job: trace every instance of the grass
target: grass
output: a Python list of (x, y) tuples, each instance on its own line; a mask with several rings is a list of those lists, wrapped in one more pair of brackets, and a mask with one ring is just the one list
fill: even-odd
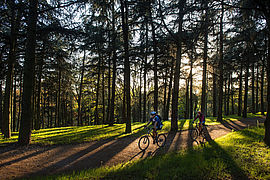
[[(60, 144), (65, 144), (80, 143), (110, 138), (114, 139), (119, 138), (126, 136), (133, 135), (139, 136), (144, 133), (143, 126), (146, 124), (137, 122), (132, 124), (132, 133), (125, 134), (125, 124), (116, 124), (113, 126), (104, 125), (88, 126), (81, 126), (83, 127), (76, 126), (68, 127), (52, 128), (37, 130), (32, 130), (31, 144), (51, 145)], [(2, 134), (0, 132), (0, 146), (3, 146), (7, 144), (17, 142), (18, 136), (18, 132), (13, 132), (12, 137), (8, 139), (4, 139)], [(191, 125), (192, 120), (188, 119), (183, 119), (178, 121), (179, 129), (184, 130), (188, 129)], [(211, 125), (221, 124), (218, 122), (216, 117), (206, 117), (206, 124)], [(222, 120), (228, 121), (232, 121), (241, 119), (241, 117), (234, 115), (226, 116)], [(165, 133), (170, 130), (170, 121), (163, 121), (164, 126), (161, 132)], [(249, 117), (256, 117), (261, 115), (256, 115), (248, 114)]]
[(246, 129), (239, 131), (230, 133), (207, 144), (204, 148), (200, 146), (196, 147), (190, 150), (171, 153), (148, 158), (143, 160), (139, 160), (118, 165), (111, 167), (104, 167), (76, 172), (70, 174), (66, 174), (43, 177), (39, 177), (36, 179), (57, 179), (61, 180), (68, 179), (270, 179), (270, 148), (265, 146), (263, 142), (264, 132), (264, 128), (257, 128)]

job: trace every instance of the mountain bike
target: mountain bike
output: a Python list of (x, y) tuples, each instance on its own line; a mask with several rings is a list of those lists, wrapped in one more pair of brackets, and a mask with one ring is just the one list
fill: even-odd
[(205, 140), (206, 134), (207, 128), (206, 130), (207, 125), (203, 124), (203, 126), (201, 132), (199, 130), (199, 123), (196, 123), (195, 128), (193, 127), (191, 130), (191, 138), (195, 140), (200, 136), (201, 136), (203, 140)]
[(143, 151), (144, 150), (146, 150), (149, 146), (150, 142), (150, 138), (151, 136), (154, 142), (155, 140), (155, 142), (159, 147), (163, 147), (164, 146), (166, 142), (166, 138), (165, 134), (157, 134), (156, 138), (154, 138), (153, 133), (153, 129), (148, 127), (146, 127), (147, 131), (147, 133), (140, 138), (138, 142), (139, 149)]

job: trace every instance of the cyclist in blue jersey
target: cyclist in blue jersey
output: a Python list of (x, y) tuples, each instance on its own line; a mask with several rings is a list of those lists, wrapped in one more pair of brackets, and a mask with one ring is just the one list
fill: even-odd
[[(147, 127), (151, 122), (153, 126), (153, 136), (155, 140), (157, 135), (157, 130), (160, 130), (162, 127), (162, 123), (159, 115), (156, 115), (158, 114), (154, 111), (150, 113), (151, 117), (149, 120), (149, 121), (145, 127)], [(155, 143), (155, 141), (152, 142)]]

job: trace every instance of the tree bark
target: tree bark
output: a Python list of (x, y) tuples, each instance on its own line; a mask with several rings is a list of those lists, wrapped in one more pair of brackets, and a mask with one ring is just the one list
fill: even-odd
[(186, 81), (186, 92), (185, 107), (185, 119), (188, 119), (189, 115), (189, 78), (187, 78)]
[(251, 111), (254, 115), (255, 113), (255, 73), (254, 66), (254, 62), (252, 62), (252, 67), (251, 65), (252, 71), (252, 104)]
[(144, 66), (144, 73), (143, 77), (144, 85), (143, 102), (143, 122), (147, 121), (146, 120), (147, 104), (147, 93), (146, 89), (147, 85), (147, 76), (148, 64), (147, 60), (148, 56), (148, 19), (146, 15), (145, 19), (146, 17), (145, 28), (146, 32), (145, 33), (145, 49)]
[(3, 113), (2, 114), (3, 110), (3, 105), (2, 100), (3, 102), (2, 88), (2, 82), (0, 79), (0, 132), (2, 132), (2, 127)]
[(30, 0), (29, 9), (29, 13), (27, 25), (28, 25), (27, 30), (26, 50), (24, 68), (24, 78), (22, 108), (22, 118), (20, 127), (19, 138), (19, 144), (23, 145), (27, 145), (30, 144), (31, 138), (31, 127), (33, 115), (32, 108), (32, 98), (33, 92), (34, 76), (35, 58), (36, 36), (37, 14), (37, 10), (38, 0)]
[(231, 72), (231, 111), (232, 109), (231, 114), (235, 115), (234, 114), (235, 110), (234, 109), (234, 88), (233, 79), (233, 75)]
[(115, 95), (116, 73), (116, 69), (117, 65), (116, 63), (117, 59), (116, 48), (116, 40), (115, 23), (115, 17), (114, 4), (114, 0), (112, 2), (112, 23), (113, 35), (112, 42), (113, 54), (112, 58), (113, 64), (113, 69), (112, 76), (113, 74), (112, 81), (112, 94), (110, 106), (111, 107), (110, 112), (110, 119), (109, 124), (111, 127), (114, 123), (115, 119), (114, 115), (115, 107)]
[(124, 44), (124, 78), (125, 94), (126, 104), (124, 104), (126, 108), (126, 117), (125, 115), (126, 123), (126, 127), (125, 132), (127, 133), (131, 133), (131, 106), (130, 87), (130, 68), (129, 53), (129, 49), (128, 28), (128, 8), (126, 0), (120, 0), (121, 4), (121, 9), (122, 25)]
[(245, 79), (245, 87), (244, 102), (243, 117), (246, 118), (247, 118), (247, 110), (248, 96), (248, 83), (249, 69), (249, 63), (247, 60), (246, 64), (246, 68)]
[(36, 106), (37, 116), (35, 120), (36, 120), (35, 125), (35, 130), (37, 130), (41, 128), (41, 102), (42, 104), (41, 99), (41, 87), (42, 89), (41, 83), (43, 67), (43, 63), (44, 59), (43, 60), (45, 53), (46, 44), (45, 41), (47, 40), (44, 40), (43, 43), (43, 48), (41, 57), (40, 57), (38, 65), (39, 65), (38, 70), (38, 84), (37, 101)]
[(8, 5), (11, 11), (11, 27), (10, 44), (10, 48), (8, 56), (8, 70), (6, 76), (5, 94), (4, 97), (3, 116), (2, 127), (2, 131), (5, 139), (6, 138), (10, 138), (11, 136), (11, 113), (10, 115), (11, 107), (12, 95), (13, 85), (14, 67), (16, 59), (17, 39), (17, 37), (21, 15), (20, 16), (20, 11), (18, 10), (17, 18), (16, 19), (15, 2), (14, 0), (11, 1), (8, 1)]
[(165, 113), (166, 111), (164, 118), (164, 120), (169, 120), (169, 113), (170, 103), (171, 97), (172, 85), (173, 81), (172, 83), (173, 79), (174, 69), (173, 63), (171, 67), (170, 77), (168, 91), (168, 96), (166, 105), (166, 109)]
[(260, 83), (261, 89), (260, 89), (261, 91), (260, 96), (261, 100), (261, 104), (260, 109), (262, 115), (264, 115), (265, 110), (264, 105), (264, 78), (265, 70), (264, 65), (265, 67), (264, 60), (262, 60), (262, 65), (261, 80), (261, 85)]
[(259, 111), (259, 63), (257, 63), (256, 70), (256, 100), (255, 109), (255, 113), (258, 113)]
[(268, 32), (268, 45), (267, 50), (268, 48), (267, 63), (267, 82), (267, 103), (268, 101), (267, 108), (267, 114), (266, 119), (264, 123), (265, 127), (265, 132), (264, 141), (267, 146), (270, 147), (270, 26), (270, 15), (269, 13), (267, 18)]
[[(166, 106), (167, 92), (167, 78), (168, 70), (167, 67), (164, 75), (164, 92), (163, 101), (164, 99), (163, 106), (163, 117), (165, 117), (166, 111)], [(167, 66), (168, 68), (168, 63), (166, 64)]]
[(105, 75), (104, 62), (102, 65), (103, 69), (102, 70), (102, 112), (103, 116), (102, 120), (102, 124), (105, 124), (105, 116), (106, 118), (105, 113)]
[(78, 99), (78, 113), (77, 120), (78, 126), (82, 126), (82, 121), (81, 106), (82, 93), (83, 85), (83, 80), (84, 76), (85, 64), (86, 55), (85, 48), (84, 49), (84, 53), (83, 60), (82, 64), (83, 62), (81, 69), (81, 74), (80, 85)]
[(190, 92), (189, 101), (190, 99), (189, 103), (190, 109), (189, 107), (190, 113), (189, 118), (192, 119), (193, 119), (193, 113), (194, 113), (193, 109), (194, 111), (193, 106), (193, 73), (192, 75), (193, 71), (192, 73), (193, 67), (193, 58), (190, 58), (190, 76), (189, 74), (190, 81), (189, 79), (190, 83), (189, 89), (190, 88), (189, 94)]
[(216, 84), (217, 80), (216, 69), (217, 68), (213, 67), (213, 117), (217, 117), (217, 86)]
[(62, 66), (60, 62), (60, 58), (58, 62), (59, 63), (58, 66), (58, 85), (57, 98), (56, 100), (58, 105), (57, 106), (57, 127), (60, 127), (62, 122), (60, 121), (62, 121), (61, 114), (61, 108), (62, 100), (61, 95), (62, 91), (61, 93), (61, 88), (62, 84), (61, 86), (62, 73), (62, 69), (61, 65)]
[(242, 82), (243, 70), (243, 66), (242, 61), (240, 67), (239, 82), (239, 93), (238, 97), (239, 95), (238, 100), (238, 116), (241, 116), (242, 110)]
[(158, 77), (157, 70), (158, 72), (157, 68), (158, 70), (157, 63), (157, 46), (155, 30), (154, 22), (153, 21), (151, 9), (149, 9), (150, 19), (152, 20), (150, 20), (152, 31), (153, 46), (154, 60), (154, 111), (158, 112)]
[(99, 114), (99, 110), (97, 109), (99, 109), (98, 104), (99, 106), (99, 94), (100, 84), (100, 80), (101, 66), (100, 68), (102, 59), (100, 53), (99, 55), (98, 67), (98, 73), (96, 89), (96, 97), (95, 112), (95, 125), (98, 125), (99, 123), (99, 116), (98, 118)]
[(206, 83), (207, 75), (206, 77), (207, 69), (207, 64), (208, 46), (208, 1), (206, 0), (204, 2), (205, 13), (204, 32), (204, 42), (203, 59), (203, 69), (202, 84), (202, 88), (201, 105), (201, 111), (205, 116), (206, 114)]
[(180, 70), (181, 63), (182, 49), (182, 36), (181, 38), (183, 22), (184, 12), (184, 7), (186, 3), (186, 0), (182, 0), (184, 1), (179, 1), (178, 8), (179, 9), (178, 16), (178, 34), (177, 45), (176, 60), (174, 74), (174, 82), (172, 94), (172, 105), (171, 124), (171, 131), (177, 131), (178, 129), (178, 107), (179, 89)]
[(17, 102), (17, 97), (16, 92), (17, 88), (16, 79), (16, 75), (14, 75), (14, 90), (13, 94), (14, 92), (13, 99), (13, 129), (12, 127), (14, 133), (16, 130), (16, 126), (17, 116), (16, 118), (17, 114), (17, 104), (16, 100)]
[(222, 115), (223, 96), (223, 17), (224, 13), (223, 0), (222, 1), (221, 13), (220, 22), (220, 49), (219, 66), (219, 97), (218, 110), (218, 114), (217, 121), (221, 121), (223, 120)]

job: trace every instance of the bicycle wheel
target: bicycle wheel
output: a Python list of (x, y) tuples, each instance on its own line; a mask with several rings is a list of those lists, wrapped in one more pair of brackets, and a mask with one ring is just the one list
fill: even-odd
[(138, 145), (140, 150), (146, 150), (148, 148), (150, 141), (148, 136), (142, 136), (139, 140)]
[(191, 130), (191, 138), (195, 140), (196, 138), (197, 140), (198, 134), (198, 130), (194, 128)]
[(165, 134), (159, 134), (157, 138), (157, 144), (160, 148), (161, 147), (165, 146), (166, 141), (166, 137)]

